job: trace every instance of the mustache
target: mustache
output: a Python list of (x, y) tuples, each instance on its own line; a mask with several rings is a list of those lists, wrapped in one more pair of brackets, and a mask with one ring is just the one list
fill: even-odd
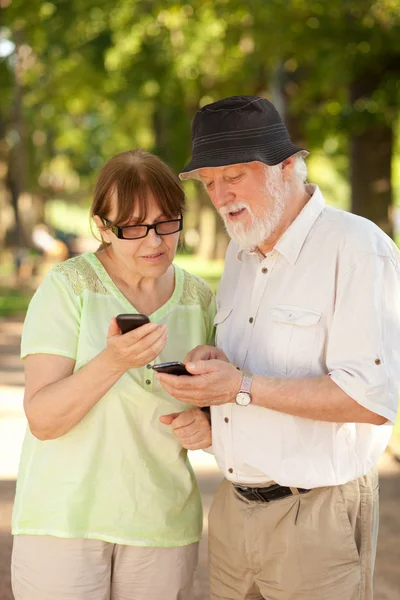
[(233, 202), (226, 205), (225, 205), (219, 209), (219, 214), (223, 217), (232, 212), (236, 212), (244, 208), (248, 210), (251, 215), (252, 211), (250, 207), (246, 202), (242, 201), (237, 201), (239, 202)]

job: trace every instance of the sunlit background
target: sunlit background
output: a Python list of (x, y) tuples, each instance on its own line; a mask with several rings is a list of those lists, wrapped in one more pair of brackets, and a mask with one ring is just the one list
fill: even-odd
[[(88, 211), (95, 178), (103, 162), (119, 151), (140, 147), (156, 152), (178, 173), (190, 157), (191, 121), (198, 108), (228, 95), (261, 95), (272, 100), (283, 116), (295, 142), (309, 149), (309, 180), (320, 185), (328, 203), (371, 219), (396, 240), (400, 240), (400, 148), (399, 144), (400, 66), (400, 0), (191, 0), (186, 2), (173, 0), (0, 0), (0, 480), (0, 600), (11, 600), (8, 569), (10, 547), (9, 522), (20, 444), (24, 427), (22, 407), (23, 375), (18, 355), (21, 326), (28, 302), (46, 271), (57, 262), (98, 246), (90, 227)], [(188, 205), (185, 220), (185, 243), (176, 261), (189, 270), (202, 276), (216, 289), (222, 270), (227, 238), (220, 221), (200, 187), (192, 182), (185, 184)], [(399, 519), (400, 470), (394, 456), (400, 456), (400, 428), (399, 424), (383, 464), (381, 548), (377, 562), (378, 600), (393, 600), (400, 597), (400, 577), (395, 566), (400, 564)], [(195, 461), (207, 506), (219, 476), (210, 458), (195, 456)], [(205, 546), (196, 592), (198, 600), (207, 598)]]

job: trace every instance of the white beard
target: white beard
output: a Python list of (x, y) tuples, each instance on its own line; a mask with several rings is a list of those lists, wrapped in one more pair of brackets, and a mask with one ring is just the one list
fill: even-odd
[[(274, 204), (267, 214), (260, 217), (255, 216), (249, 205), (243, 201), (234, 202), (222, 208), (220, 212), (222, 218), (229, 237), (243, 249), (250, 249), (263, 243), (275, 232), (281, 220), (285, 208), (285, 204), (283, 198), (283, 193), (267, 185), (268, 195), (274, 199)], [(228, 213), (242, 209), (245, 208), (249, 213), (251, 220), (251, 225), (246, 227), (241, 221), (233, 222), (229, 220)]]

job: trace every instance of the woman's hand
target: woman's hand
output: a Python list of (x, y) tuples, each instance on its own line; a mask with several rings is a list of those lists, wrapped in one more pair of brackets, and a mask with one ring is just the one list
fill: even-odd
[[(128, 369), (143, 366), (154, 359), (163, 349), (167, 340), (166, 326), (149, 323), (122, 335), (114, 317), (111, 322), (108, 333), (107, 347), (80, 369), (74, 373), (75, 361), (69, 358), (50, 354), (36, 354), (27, 356), (24, 363), (26, 384), (24, 402), (25, 410), (30, 428), (34, 436), (41, 440), (55, 439), (64, 435), (77, 425)], [(58, 402), (53, 402), (56, 396)]]
[(223, 351), (213, 346), (205, 345), (199, 345), (195, 347), (195, 348), (188, 352), (183, 362), (194, 362), (202, 360), (210, 360), (214, 359), (229, 362), (228, 358), (226, 356)]
[(118, 326), (115, 317), (111, 321), (107, 338), (107, 347), (105, 351), (109, 365), (117, 372), (123, 373), (132, 368), (137, 368), (142, 367), (152, 361), (158, 356), (165, 346), (167, 341), (167, 326), (154, 323), (150, 323), (143, 325), (132, 331), (122, 334)]

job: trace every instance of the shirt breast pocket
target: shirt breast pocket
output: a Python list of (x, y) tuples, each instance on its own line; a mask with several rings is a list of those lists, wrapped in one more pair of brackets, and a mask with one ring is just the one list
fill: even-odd
[(215, 342), (215, 346), (222, 349), (222, 345), (227, 345), (227, 336), (230, 320), (229, 318), (232, 312), (233, 307), (225, 307), (218, 310), (214, 318), (214, 326), (216, 327)]
[(292, 377), (304, 377), (310, 374), (313, 359), (315, 354), (316, 334), (321, 317), (321, 313), (310, 309), (287, 305), (280, 305), (271, 308), (269, 312), (273, 346), (273, 369), (275, 376)]

